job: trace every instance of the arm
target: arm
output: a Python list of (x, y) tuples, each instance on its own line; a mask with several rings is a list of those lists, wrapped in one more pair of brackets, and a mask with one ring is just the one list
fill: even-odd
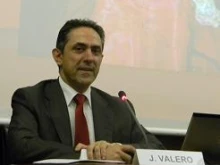
[(147, 146), (143, 136), (141, 132), (134, 119), (125, 105), (126, 104), (115, 104), (113, 105), (117, 105), (111, 109), (115, 112), (114, 117), (115, 119), (113, 123), (114, 127), (113, 129), (114, 131), (113, 137), (113, 141), (108, 142), (103, 139), (100, 141), (96, 141), (95, 143), (83, 148), (87, 148), (87, 154), (89, 159), (99, 159), (120, 160), (124, 161), (127, 163), (131, 163), (132, 158), (135, 153), (135, 148), (161, 149), (165, 149), (164, 148), (160, 141), (156, 139), (156, 137), (152, 134), (142, 127), (147, 137), (148, 142)]
[(141, 125), (142, 129), (144, 132), (147, 139), (147, 145), (144, 138), (141, 132), (138, 127), (137, 127), (135, 123), (134, 122), (134, 126), (132, 132), (132, 140), (135, 141), (131, 144), (136, 148), (153, 149), (165, 149), (165, 148), (161, 142), (151, 133), (147, 130)]
[[(137, 126), (137, 124), (141, 124), (137, 121), (138, 123), (135, 122), (135, 119), (133, 119), (133, 117), (131, 117), (131, 122), (132, 120), (133, 124), (131, 135), (131, 138), (134, 143), (132, 145), (136, 148), (156, 149), (165, 149), (165, 148), (161, 142), (152, 134), (141, 125), (139, 126), (141, 127)], [(135, 110), (132, 103), (131, 104), (130, 100), (127, 100), (128, 103), (133, 111), (134, 112), (131, 112), (134, 116), (136, 118), (135, 114)], [(145, 139), (143, 134), (145, 134), (146, 140)], [(132, 114), (130, 115), (132, 116)], [(143, 130), (140, 130), (141, 129)]]
[(39, 130), (39, 126), (40, 118), (35, 117), (37, 116), (36, 108), (31, 104), (30, 97), (25, 90), (20, 90), (16, 91), (12, 98), (12, 104), (13, 112), (10, 125), (9, 127), (8, 138), (10, 154), (10, 159), (12, 163), (17, 163), (32, 162), (37, 160), (55, 158), (79, 158), (79, 153), (74, 151), (74, 149), (70, 146), (62, 144), (58, 141), (48, 139), (46, 140), (40, 137)]

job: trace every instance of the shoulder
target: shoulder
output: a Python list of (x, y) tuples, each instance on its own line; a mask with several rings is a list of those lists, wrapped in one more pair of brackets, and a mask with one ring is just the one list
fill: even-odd
[(25, 87), (19, 88), (14, 92), (13, 97), (17, 96), (21, 96), (20, 97), (25, 95), (30, 96), (35, 95), (33, 96), (39, 95), (39, 94), (44, 92), (44, 90), (50, 86), (52, 86), (54, 84), (59, 84), (58, 81), (58, 79), (47, 79), (49, 80), (44, 80), (39, 82), (36, 84), (31, 86), (27, 86)]
[(113, 95), (111, 95), (108, 93), (95, 87), (91, 87), (92, 94), (97, 95), (100, 97), (103, 97), (101, 98), (105, 99), (118, 102), (119, 101), (121, 100), (117, 97)]
[(125, 103), (118, 97), (110, 94), (104, 91), (94, 87), (92, 87), (91, 90), (91, 96), (93, 97), (92, 101), (93, 99), (94, 101), (94, 96), (96, 101), (98, 100), (98, 102), (104, 104), (108, 105), (108, 107), (113, 109), (115, 110), (120, 109), (124, 109), (126, 110), (127, 108)]

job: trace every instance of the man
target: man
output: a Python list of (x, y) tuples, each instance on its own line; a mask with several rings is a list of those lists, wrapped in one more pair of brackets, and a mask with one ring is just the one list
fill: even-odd
[[(143, 135), (129, 112), (125, 104), (120, 101), (119, 99), (91, 86), (97, 75), (102, 61), (105, 36), (104, 31), (101, 27), (91, 20), (74, 19), (67, 22), (61, 29), (58, 35), (56, 47), (52, 52), (53, 57), (59, 68), (59, 78), (54, 80), (46, 80), (39, 83), (34, 86), (18, 89), (14, 94), (12, 98), (12, 103), (13, 113), (9, 129), (8, 136), (10, 152), (12, 163), (19, 163), (32, 162), (38, 160), (54, 158), (79, 158), (80, 149), (87, 149), (87, 154), (89, 159), (100, 159), (121, 160), (130, 163), (136, 148), (163, 148), (162, 144), (152, 135), (146, 131), (148, 142), (146, 145)], [(85, 101), (78, 103), (78, 95)], [(82, 116), (78, 117), (79, 113), (79, 109), (83, 109)], [(78, 120), (85, 121), (81, 124), (78, 124)]]

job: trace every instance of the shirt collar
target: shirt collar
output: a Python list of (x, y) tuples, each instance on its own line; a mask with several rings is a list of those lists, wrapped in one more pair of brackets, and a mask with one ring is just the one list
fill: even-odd
[[(59, 77), (59, 83), (64, 94), (64, 95), (66, 102), (67, 106), (69, 106), (69, 105), (72, 101), (72, 100), (78, 92), (75, 90), (70, 86), (66, 83), (65, 83), (61, 77)], [(89, 88), (85, 91), (87, 92), (81, 93), (86, 96), (87, 99), (90, 106), (91, 108), (91, 88), (89, 85)]]

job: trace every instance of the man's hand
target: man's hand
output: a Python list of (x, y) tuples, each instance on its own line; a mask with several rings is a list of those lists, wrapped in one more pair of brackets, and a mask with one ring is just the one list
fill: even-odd
[(131, 163), (132, 161), (133, 156), (135, 152), (135, 148), (133, 146), (129, 145), (122, 145), (118, 143), (109, 143), (105, 141), (98, 141), (92, 144), (87, 147), (87, 153), (88, 159), (106, 160), (116, 160), (123, 161), (127, 163)]
[(88, 145), (88, 146), (81, 143), (77, 144), (76, 148), (75, 146), (75, 151), (79, 151), (82, 149), (87, 149), (87, 155), (88, 159), (95, 160), (116, 160), (123, 161), (127, 163), (131, 163), (132, 161), (133, 156), (135, 153), (135, 149), (133, 146), (129, 145), (124, 145), (117, 143), (109, 143), (105, 141), (98, 141)]
[(81, 151), (83, 149), (87, 149), (88, 146), (84, 144), (80, 143), (78, 143), (75, 148), (75, 151)]
[(116, 160), (123, 161), (127, 163), (131, 163), (133, 158), (133, 156), (135, 152), (135, 148), (133, 146), (129, 145), (123, 145), (116, 143), (111, 143), (113, 144), (109, 145), (106, 151), (106, 155), (107, 155), (106, 159), (111, 160)]
[(107, 155), (106, 156), (106, 151), (108, 147), (111, 144), (105, 141), (98, 141), (92, 144), (87, 147), (87, 153), (88, 159), (93, 159), (91, 160), (95, 159), (100, 160), (105, 160)]

